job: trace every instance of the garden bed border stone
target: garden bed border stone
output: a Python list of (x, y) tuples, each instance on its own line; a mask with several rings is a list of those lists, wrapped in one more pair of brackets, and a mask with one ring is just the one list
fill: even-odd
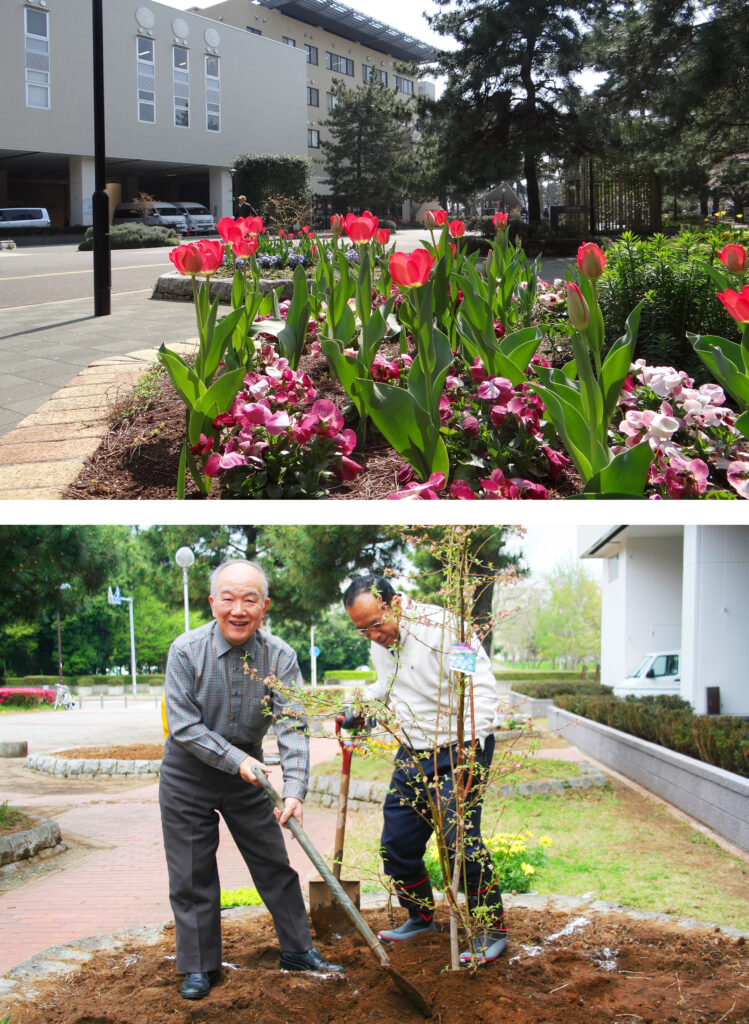
[[(193, 287), (191, 277), (176, 273), (167, 273), (159, 276), (154, 286), (151, 298), (156, 300), (179, 301), (193, 301)], [(209, 283), (209, 297), (212, 301), (218, 295), (220, 303), (231, 304), (233, 278), (219, 278), (211, 277)], [(292, 298), (293, 282), (292, 278), (265, 279), (261, 278), (259, 282), (259, 289), (261, 293), (266, 293), (281, 287), (279, 298), (282, 301)]]
[(548, 711), (554, 704), (553, 698), (534, 698), (514, 690), (510, 687), (508, 694), (508, 706), (512, 709), (522, 709), (523, 713), (528, 715), (533, 718), (544, 718), (548, 717)]
[[(495, 790), (504, 798), (537, 795), (563, 795), (568, 791), (604, 787), (608, 785), (608, 780), (605, 775), (588, 762), (579, 762), (580, 776), (524, 783), (499, 785)], [(348, 810), (356, 810), (382, 804), (389, 789), (389, 783), (377, 783), (363, 779), (351, 779), (349, 785)], [(329, 807), (337, 805), (340, 788), (340, 776), (323, 774), (317, 775), (311, 773), (307, 799)]]
[(44, 851), (64, 852), (67, 848), (63, 842), (59, 825), (51, 819), (35, 819), (35, 824), (29, 828), (5, 835), (0, 835), (0, 871), (20, 861), (28, 859), (37, 855)]
[(76, 758), (60, 758), (52, 752), (45, 754), (34, 754), (27, 757), (24, 765), (26, 769), (45, 773), (60, 777), (83, 777), (87, 778), (113, 776), (126, 776), (155, 777), (160, 774), (161, 760), (92, 759)]
[(581, 750), (708, 826), (715, 832), (742, 850), (749, 852), (749, 779), (607, 726), (553, 706), (548, 713), (549, 730), (558, 733)]

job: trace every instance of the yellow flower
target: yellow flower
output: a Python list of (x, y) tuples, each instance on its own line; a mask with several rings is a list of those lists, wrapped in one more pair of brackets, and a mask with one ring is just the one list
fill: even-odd
[(546, 836), (539, 837), (539, 845), (543, 847), (549, 847), (553, 841), (550, 837)]
[(531, 865), (527, 863), (523, 862), (521, 865), (521, 869), (526, 876), (531, 875), (535, 873), (535, 868)]

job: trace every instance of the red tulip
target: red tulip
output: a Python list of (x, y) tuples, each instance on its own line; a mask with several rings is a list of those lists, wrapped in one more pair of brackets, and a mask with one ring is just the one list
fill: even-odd
[(264, 230), (263, 219), (260, 217), (248, 217), (243, 219), (244, 234), (259, 234)]
[(448, 217), (447, 211), (443, 209), (440, 209), (432, 212), (435, 220), (436, 226), (441, 226), (447, 223)]
[(331, 229), (334, 235), (339, 236), (345, 228), (345, 220), (342, 215), (338, 214), (331, 215)]
[(195, 243), (200, 250), (202, 257), (202, 272), (206, 274), (210, 274), (216, 271), (221, 265), (226, 247), (216, 240), (202, 239)]
[(717, 293), (717, 296), (723, 304), (730, 316), (740, 323), (749, 323), (749, 285), (745, 285), (740, 292), (727, 289), (721, 293)]
[(509, 217), (509, 213), (504, 213), (497, 211), (492, 219), (492, 222), (497, 232), (507, 228)]
[(378, 218), (374, 217), (369, 211), (365, 211), (358, 217), (351, 213), (347, 214), (345, 220), (345, 230), (351, 240), (357, 244), (362, 244), (370, 241), (379, 223)]
[(258, 241), (256, 235), (232, 243), (232, 249), (235, 257), (245, 258), (254, 254), (258, 247)]
[(579, 331), (584, 330), (590, 323), (590, 311), (585, 299), (578, 285), (572, 282), (565, 282), (565, 287), (567, 295), (567, 307), (568, 317), (573, 327)]
[(460, 220), (454, 220), (449, 223), (448, 228), (450, 235), (455, 239), (462, 237), (465, 233), (466, 226), (464, 221)]
[(181, 245), (171, 250), (169, 254), (170, 259), (180, 273), (184, 275), (194, 275), (201, 272), (203, 268), (203, 259), (200, 248), (196, 242)]
[(741, 274), (745, 273), (747, 261), (746, 252), (743, 246), (739, 244), (727, 244), (718, 255), (719, 259), (723, 262), (729, 272), (735, 274)]
[(244, 230), (244, 218), (237, 218), (236, 220), (230, 217), (225, 217), (220, 219), (217, 225), (217, 230), (224, 242), (231, 242), (242, 239), (246, 233)]
[(387, 245), (390, 237), (390, 230), (388, 229), (378, 228), (374, 233), (374, 239), (378, 244), (383, 245)]
[(603, 273), (606, 261), (605, 256), (600, 248), (594, 243), (587, 242), (578, 248), (577, 264), (583, 276), (589, 279), (598, 279)]
[(418, 248), (410, 253), (393, 253), (390, 258), (390, 272), (395, 282), (402, 287), (412, 287), (423, 285), (428, 279), (436, 257), (430, 254), (428, 250), (422, 248)]

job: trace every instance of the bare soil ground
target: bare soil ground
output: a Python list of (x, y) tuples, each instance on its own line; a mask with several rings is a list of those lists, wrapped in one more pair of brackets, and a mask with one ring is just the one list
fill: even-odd
[(56, 751), (53, 756), (60, 758), (83, 759), (149, 760), (160, 760), (163, 755), (163, 744), (129, 744), (120, 746), (70, 748), (66, 750)]
[[(444, 916), (438, 932), (390, 950), (394, 967), (427, 997), (439, 1024), (598, 1024), (605, 1021), (635, 1024), (745, 1024), (749, 1019), (749, 964), (745, 939), (725, 936), (718, 931), (688, 929), (675, 922), (644, 922), (621, 914), (589, 912), (586, 916), (517, 908), (507, 915), (511, 942), (505, 958), (474, 971), (449, 972), (449, 937)], [(97, 955), (79, 971), (34, 985), (33, 1000), (8, 1004), (13, 1024), (284, 1024), (385, 1024), (415, 1024), (424, 1018), (398, 991), (358, 935), (318, 946), (328, 959), (345, 966), (345, 977), (279, 972), (276, 936), (265, 914), (224, 921), (224, 956), (225, 966), (220, 980), (204, 1000), (190, 1004), (179, 996), (180, 976), (175, 973), (173, 931), (169, 926), (158, 945), (135, 944)], [(388, 911), (365, 912), (373, 929), (387, 925)]]

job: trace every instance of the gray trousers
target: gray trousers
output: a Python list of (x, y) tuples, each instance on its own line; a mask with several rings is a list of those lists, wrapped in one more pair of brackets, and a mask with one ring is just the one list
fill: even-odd
[[(220, 906), (220, 884), (216, 859), (220, 811), (252, 875), (253, 882), (272, 917), (282, 951), (304, 952), (313, 945), (298, 876), (288, 859), (282, 831), (273, 814), (271, 803), (265, 793), (236, 776), (209, 766), (167, 738), (162, 762), (159, 793), (163, 836), (168, 870), (170, 901), (175, 918), (177, 970), (181, 972), (204, 972), (219, 968), (222, 961)], [(261, 756), (259, 748), (252, 756)]]

